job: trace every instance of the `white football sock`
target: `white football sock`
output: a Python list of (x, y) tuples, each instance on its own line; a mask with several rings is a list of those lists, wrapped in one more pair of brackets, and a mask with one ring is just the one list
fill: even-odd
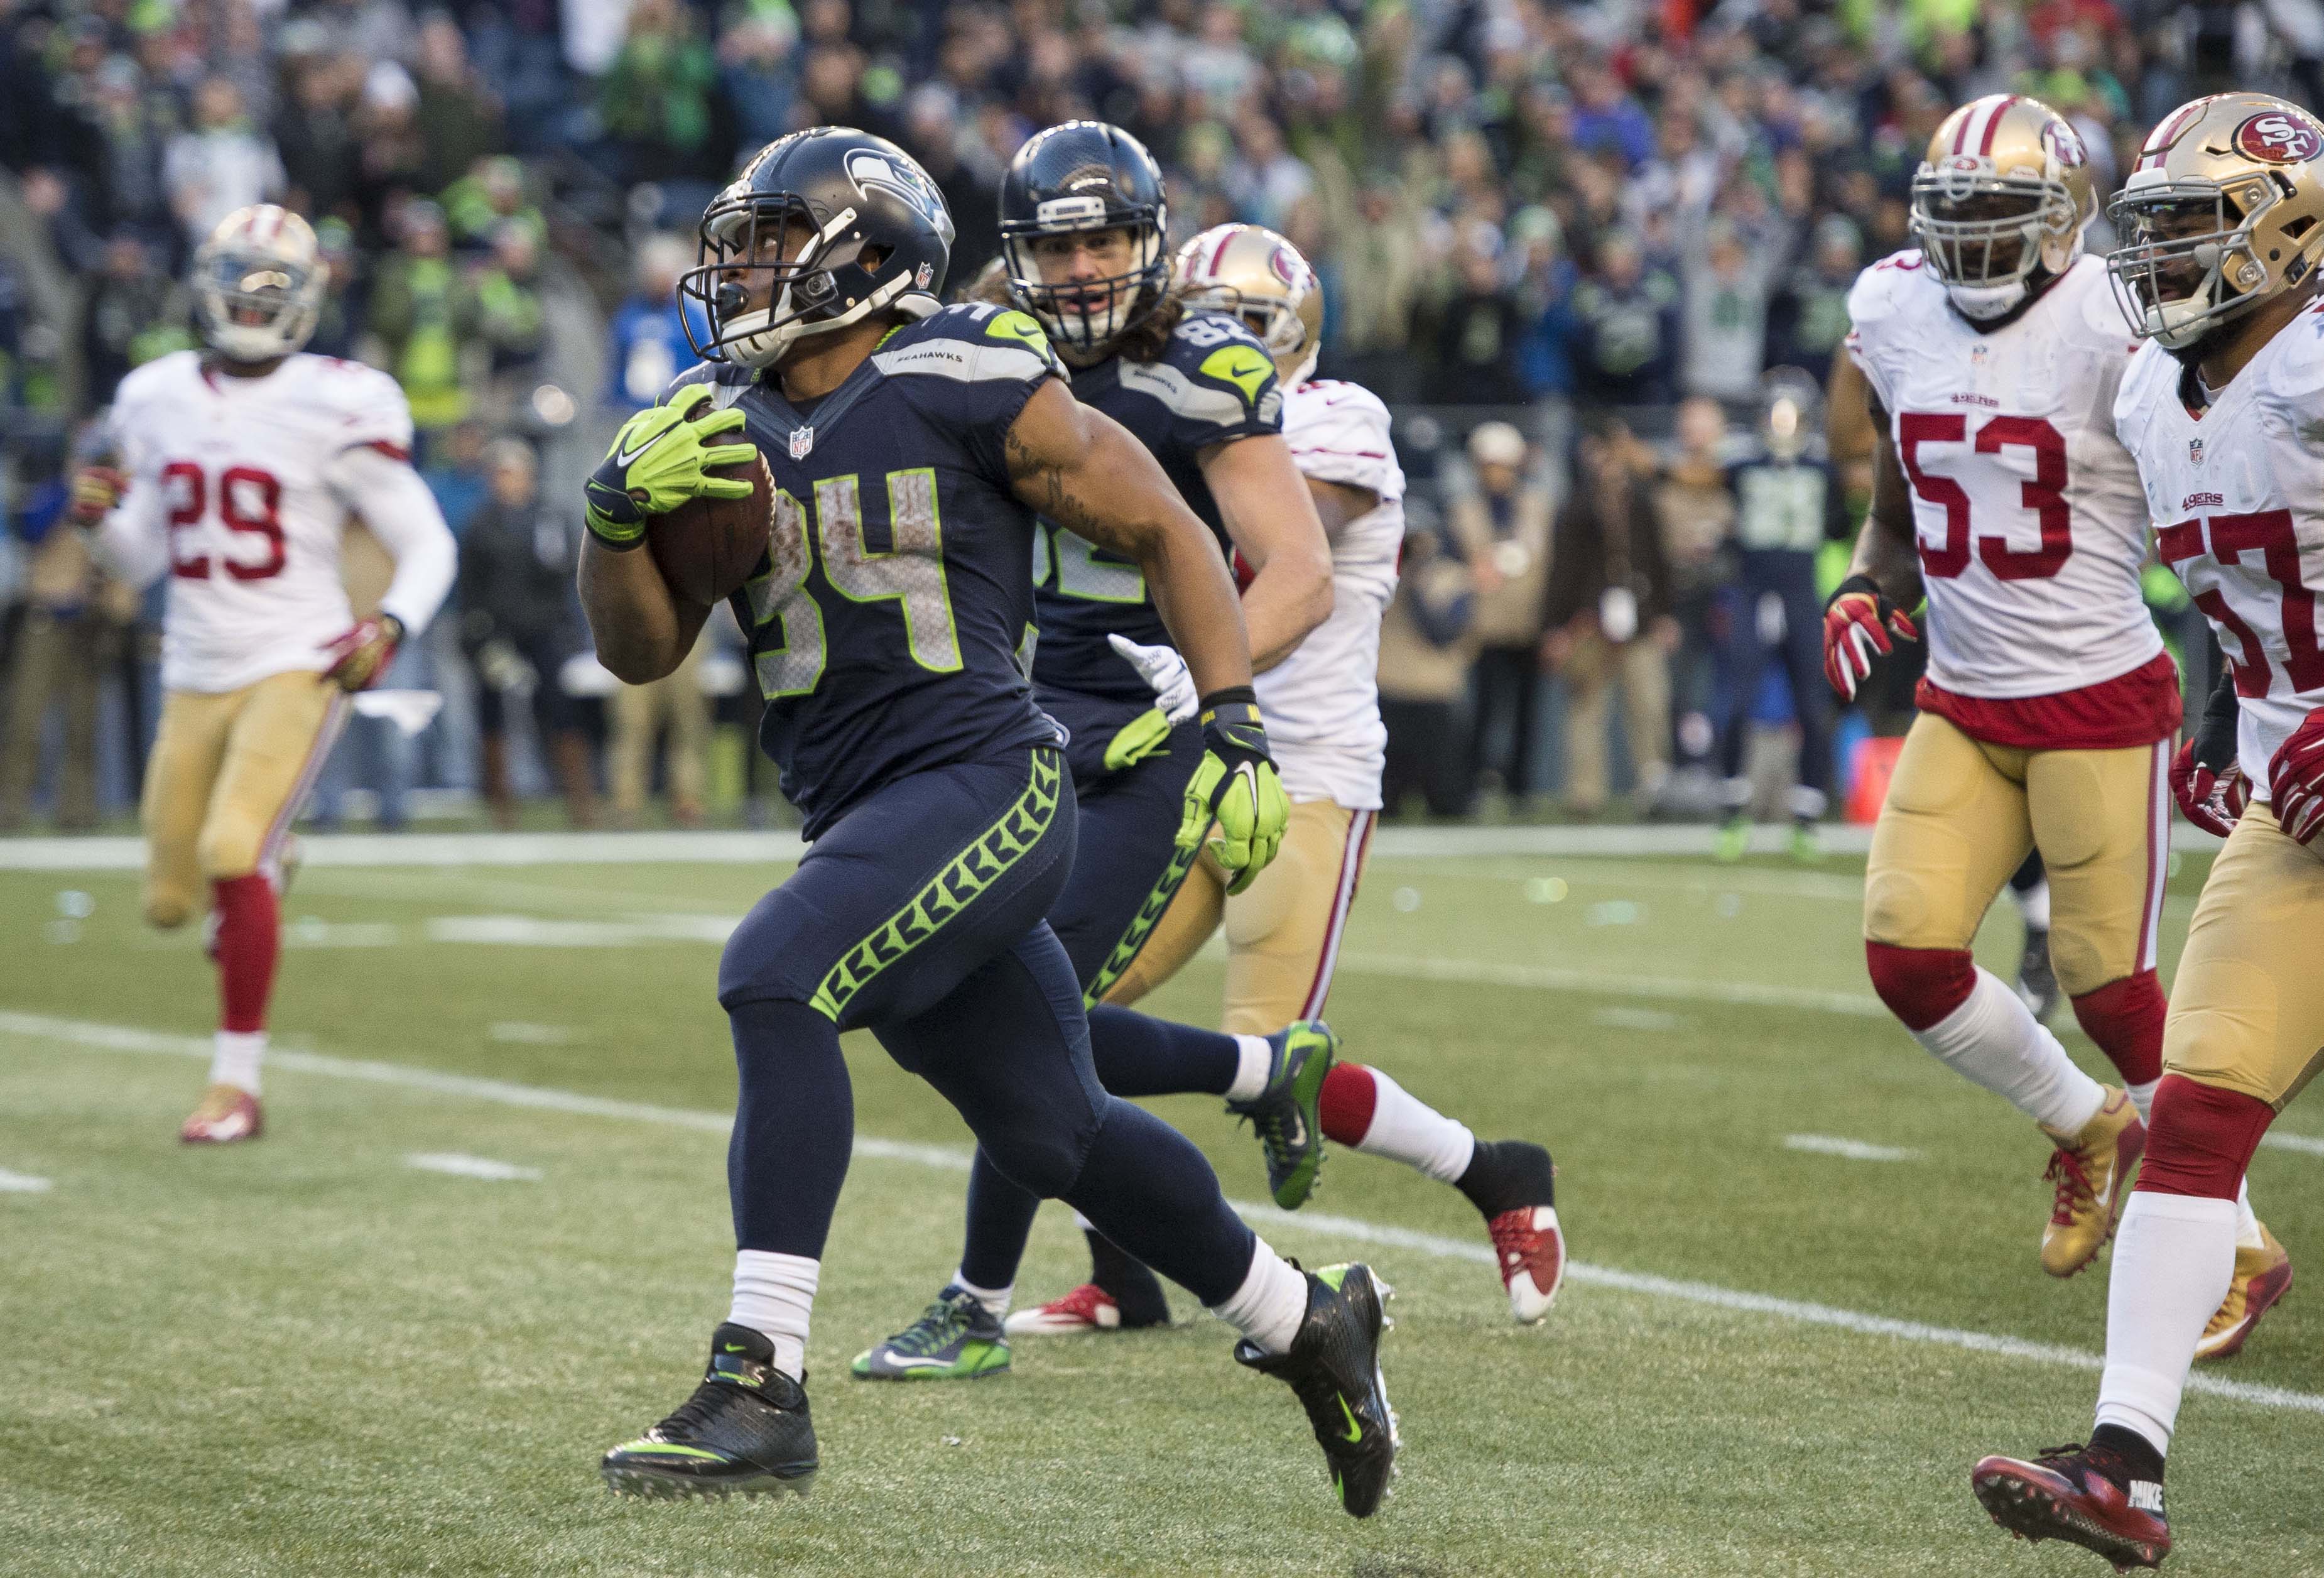
[(215, 1033), (213, 1060), (209, 1077), (210, 1083), (230, 1084), (256, 1096), (261, 1094), (261, 1066), (268, 1043), (268, 1032), (233, 1032), (221, 1029)]
[(2133, 1429), (2166, 1453), (2184, 1386), (2201, 1333), (2223, 1300), (2232, 1281), (2236, 1209), (2233, 1201), (2137, 1191), (2131, 1194), (2116, 1234), (2109, 1289), (2107, 1353), (2095, 1422)]
[(2160, 1083), (2158, 1079), (2137, 1084), (2126, 1084), (2126, 1089), (2142, 1121), (2151, 1124), (2153, 1102)]
[(775, 1365), (795, 1380), (803, 1380), (805, 1346), (819, 1275), (819, 1260), (768, 1251), (738, 1250), (728, 1321), (757, 1331), (769, 1338), (774, 1349)]
[(1974, 1083), (2004, 1097), (2037, 1121), (2063, 1133), (2078, 1133), (2104, 1104), (2104, 1089), (2073, 1064), (2055, 1037), (2034, 1019), (2011, 987), (1980, 966), (1971, 993), (1962, 1005), (1932, 1027), (1911, 1033), (1926, 1049)]
[(2030, 929), (2047, 930), (2051, 925), (2051, 889), (2046, 878), (2021, 894), (2013, 887), (2008, 890), (2019, 908), (2025, 926)]
[(961, 1269), (957, 1268), (949, 1284), (971, 1295), (986, 1306), (996, 1319), (1006, 1317), (1013, 1295), (1013, 1285), (997, 1289), (987, 1289), (971, 1283)]
[(1275, 1047), (1267, 1038), (1250, 1034), (1236, 1033), (1234, 1037), (1239, 1051), (1238, 1070), (1231, 1084), (1222, 1094), (1230, 1101), (1250, 1102), (1264, 1092), (1272, 1076), (1275, 1066)]
[(2249, 1202), (2247, 1178), (2240, 1186), (2236, 1201), (2237, 1219), (2236, 1242), (2239, 1248), (2259, 1249), (2264, 1247), (2264, 1241), (2260, 1222), (2256, 1217)]
[(1361, 1152), (1401, 1161), (1438, 1182), (1456, 1183), (1466, 1171), (1474, 1155), (1475, 1135), (1463, 1124), (1443, 1114), (1411, 1095), (1388, 1075), (1368, 1066), (1364, 1070), (1374, 1083), (1375, 1099), (1370, 1127), (1353, 1148)]
[(1306, 1278), (1260, 1239), (1256, 1239), (1251, 1264), (1240, 1286), (1225, 1302), (1211, 1307), (1212, 1313), (1232, 1326), (1264, 1352), (1276, 1356), (1288, 1352), (1307, 1307)]

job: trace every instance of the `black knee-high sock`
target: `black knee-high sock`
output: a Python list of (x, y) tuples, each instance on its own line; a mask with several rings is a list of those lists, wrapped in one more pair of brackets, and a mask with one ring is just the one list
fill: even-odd
[(852, 1089), (835, 1025), (820, 1012), (796, 1000), (746, 1002), (729, 1010), (741, 1087), (728, 1160), (731, 1203), (738, 1248), (820, 1259), (849, 1163), (853, 1136)]
[(1190, 1140), (1151, 1114), (1121, 1099), (1108, 1099), (1102, 1127), (1065, 1200), (1134, 1258), (1187, 1288), (1206, 1306), (1223, 1303), (1238, 1290), (1249, 1271), (1256, 1237), (1227, 1204), (1210, 1165)]
[(1092, 1258), (1091, 1282), (1111, 1297), (1119, 1306), (1124, 1327), (1136, 1327), (1167, 1324), (1169, 1318), (1167, 1297), (1156, 1274), (1093, 1226), (1084, 1230)]
[(1117, 1006), (1099, 1005), (1088, 1011), (1092, 1053), (1099, 1081), (1111, 1095), (1132, 1097), (1201, 1093), (1222, 1094), (1231, 1086), (1240, 1066), (1240, 1050), (1233, 1036), (1180, 1024)]
[(967, 1199), (966, 1229), (960, 1270), (969, 1282), (978, 1287), (995, 1290), (1012, 1287), (1039, 1204), (1038, 1196), (1007, 1177), (980, 1146), (973, 1163)]

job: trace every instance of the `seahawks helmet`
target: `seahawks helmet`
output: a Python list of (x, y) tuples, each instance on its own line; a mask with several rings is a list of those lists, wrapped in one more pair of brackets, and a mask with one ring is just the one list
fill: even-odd
[[(885, 309), (923, 318), (938, 309), (954, 229), (941, 193), (919, 165), (892, 142), (853, 128), (824, 126), (789, 134), (764, 147), (708, 207), (700, 224), (698, 264), (681, 277), (678, 294), (700, 303), (707, 332), (698, 338), (693, 313), (682, 313), (692, 348), (704, 358), (758, 369), (772, 365), (798, 339), (838, 330)], [(796, 258), (779, 256), (785, 225), (804, 226), (809, 236)]]
[[(1128, 132), (1107, 123), (1084, 120), (1065, 123), (1038, 134), (1022, 146), (1010, 163), (1000, 195), (1000, 228), (1011, 300), (1038, 319), (1053, 341), (1086, 352), (1100, 352), (1159, 307), (1168, 290), (1167, 217), (1160, 171), (1148, 149)], [(1046, 282), (1031, 247), (1035, 237), (1118, 228), (1131, 232), (1132, 264), (1124, 273), (1076, 282)]]

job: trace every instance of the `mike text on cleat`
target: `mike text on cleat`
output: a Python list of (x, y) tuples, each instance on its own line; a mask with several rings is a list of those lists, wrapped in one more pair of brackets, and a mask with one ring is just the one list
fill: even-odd
[(2037, 1542), (2053, 1537), (2087, 1548), (2107, 1559), (2118, 1572), (2158, 1568), (2172, 1547), (2159, 1467), (2148, 1470), (2154, 1479), (2135, 1471), (2122, 1454), (2096, 1443), (2044, 1450), (2030, 1462), (1997, 1456), (1986, 1456), (1972, 1469), (1972, 1491), (1995, 1523), (2016, 1536)]
[(807, 1493), (820, 1463), (804, 1388), (774, 1365), (771, 1344), (761, 1333), (732, 1323), (720, 1324), (714, 1334), (709, 1369), (693, 1394), (678, 1409), (645, 1434), (606, 1453), (600, 1467), (609, 1488), (616, 1493), (672, 1500)]
[(1387, 1324), (1382, 1304), (1393, 1292), (1363, 1263), (1332, 1266), (1307, 1275), (1307, 1307), (1287, 1353), (1269, 1356), (1247, 1340), (1235, 1344), (1237, 1361), (1287, 1382), (1304, 1407), (1345, 1510), (1357, 1518), (1370, 1517), (1387, 1493), (1400, 1441), (1397, 1417), (1389, 1405), (1379, 1361), (1380, 1337)]

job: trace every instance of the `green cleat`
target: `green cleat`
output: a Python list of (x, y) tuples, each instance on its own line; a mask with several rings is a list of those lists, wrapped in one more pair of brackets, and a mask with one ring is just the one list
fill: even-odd
[(1723, 863), (1739, 863), (1748, 853), (1750, 831), (1750, 825), (1747, 817), (1738, 815), (1721, 824), (1715, 835), (1713, 859)]
[(1336, 1054), (1337, 1038), (1321, 1020), (1296, 1020), (1269, 1039), (1276, 1048), (1275, 1073), (1264, 1091), (1249, 1102), (1229, 1102), (1228, 1112), (1251, 1121), (1262, 1145), (1272, 1197), (1281, 1209), (1299, 1209), (1314, 1190), (1324, 1155), (1319, 1108), (1322, 1087)]
[(1001, 1322), (981, 1301), (955, 1286), (947, 1286), (913, 1324), (855, 1357), (850, 1373), (858, 1380), (977, 1380), (1007, 1373), (1012, 1360)]
[(1790, 841), (1790, 852), (1793, 859), (1797, 864), (1812, 865), (1821, 863), (1823, 854), (1820, 838), (1814, 825), (1808, 823), (1797, 823), (1794, 827)]
[(641, 1436), (608, 1451), (600, 1466), (608, 1487), (617, 1494), (670, 1500), (806, 1494), (820, 1463), (807, 1398), (801, 1385), (774, 1366), (771, 1344), (764, 1335), (747, 1327), (723, 1323), (714, 1334), (710, 1369), (687, 1402)]

